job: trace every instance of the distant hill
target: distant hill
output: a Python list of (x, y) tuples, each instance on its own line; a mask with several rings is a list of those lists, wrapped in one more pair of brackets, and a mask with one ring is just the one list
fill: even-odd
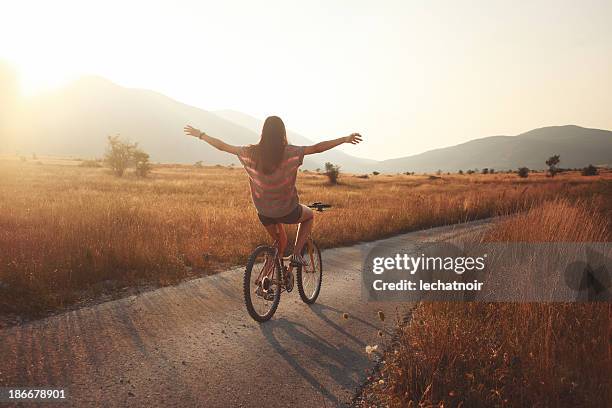
[[(257, 143), (263, 122), (246, 114), (230, 110), (211, 112), (187, 105), (155, 92), (147, 90), (126, 88), (99, 77), (85, 77), (61, 89), (35, 98), (22, 107), (20, 115), (0, 111), (5, 120), (7, 116), (16, 117), (17, 127), (12, 126), (10, 132), (4, 130), (0, 151), (59, 155), (88, 158), (101, 157), (105, 149), (107, 136), (117, 134), (139, 143), (155, 162), (193, 163), (200, 160), (207, 164), (221, 164), (238, 163), (235, 157), (218, 151), (204, 143), (184, 135), (182, 129), (185, 124), (191, 124), (232, 144), (241, 145)], [(521, 166), (537, 169), (544, 168), (544, 161), (553, 154), (561, 155), (561, 167), (581, 167), (591, 164), (612, 164), (612, 132), (575, 126), (553, 126), (530, 131), (517, 136), (492, 136), (449, 147), (433, 150), (417, 155), (382, 161), (358, 158), (337, 150), (307, 157), (304, 168), (323, 168), (325, 161), (340, 165), (344, 171), (359, 173), (376, 171), (393, 173), (411, 171), (418, 172), (453, 171), (477, 168), (514, 169)], [(310, 139), (289, 130), (288, 135), (290, 142), (300, 145), (313, 144)]]
[[(257, 119), (241, 114), (245, 118), (249, 118), (249, 123), (238, 123), (207, 111), (181, 103), (158, 93), (147, 90), (126, 88), (99, 77), (84, 77), (68, 86), (30, 101), (20, 122), (19, 139), (13, 142), (12, 149), (28, 154), (34, 152), (42, 154), (67, 155), (81, 157), (100, 157), (104, 153), (107, 135), (119, 134), (132, 141), (138, 142), (143, 149), (150, 154), (153, 161), (191, 163), (202, 160), (206, 164), (220, 164), (239, 163), (235, 157), (219, 151), (202, 142), (184, 135), (182, 129), (185, 124), (191, 124), (232, 144), (245, 145), (258, 142), (261, 125)], [(325, 161), (341, 162), (347, 171), (357, 171), (370, 161), (352, 157), (338, 151), (309, 157), (305, 161), (305, 167), (313, 169), (324, 166)], [(313, 142), (304, 137), (291, 132), (290, 139), (298, 144), (312, 144)]]
[(232, 156), (217, 151), (206, 144), (183, 134), (182, 129), (187, 123), (200, 127), (213, 135), (218, 135), (235, 144), (247, 144), (256, 142), (257, 135), (242, 127), (203, 110), (181, 103), (153, 91), (125, 88), (99, 77), (85, 77), (61, 89), (30, 101), (20, 130), (23, 136), (15, 148), (27, 152), (85, 157), (100, 157), (105, 151), (107, 135), (120, 134), (129, 140), (138, 142), (151, 156), (153, 161), (191, 163), (201, 160), (208, 164), (237, 162)]
[(559, 154), (561, 158), (560, 167), (569, 168), (583, 167), (589, 164), (600, 165), (612, 165), (612, 131), (585, 128), (573, 125), (546, 127), (532, 130), (517, 136), (494, 136), (477, 139), (454, 146), (429, 151), (417, 155), (383, 161), (379, 163), (379, 171), (392, 172), (414, 171), (418, 172), (453, 171), (479, 168), (514, 169), (523, 166), (533, 169), (545, 168), (545, 160), (553, 154)]

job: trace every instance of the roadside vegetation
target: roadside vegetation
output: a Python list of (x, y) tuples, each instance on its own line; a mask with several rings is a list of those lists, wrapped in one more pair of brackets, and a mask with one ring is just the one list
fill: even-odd
[[(115, 176), (122, 177), (129, 167), (133, 167), (135, 175), (143, 178), (148, 175), (151, 169), (151, 165), (149, 162), (149, 155), (138, 147), (138, 143), (131, 143), (118, 136), (108, 136), (108, 144), (104, 159), (105, 164), (110, 168)], [(89, 163), (85, 160), (82, 164), (86, 167), (89, 167), (83, 163)]]
[[(608, 302), (592, 303), (466, 303), (428, 302), (418, 305), (409, 324), (399, 327), (399, 338), (394, 348), (387, 352), (379, 376), (365, 388), (359, 400), (361, 406), (415, 407), (420, 406), (459, 406), (470, 407), (503, 406), (571, 407), (576, 406), (600, 407), (609, 406), (610, 398), (612, 363), (609, 338), (612, 321), (612, 309)], [(507, 242), (609, 242), (612, 237), (612, 191), (609, 185), (589, 199), (562, 198), (543, 203), (534, 203), (528, 211), (499, 222), (483, 237), (484, 241)]]
[[(136, 285), (169, 285), (187, 278), (209, 274), (231, 266), (242, 264), (255, 245), (269, 241), (252, 207), (245, 173), (224, 166), (154, 165), (147, 178), (138, 177), (138, 172), (126, 172), (118, 178), (107, 168), (45, 157), (42, 165), (29, 161), (0, 159), (0, 313), (39, 314), (78, 303), (107, 292)], [(325, 173), (301, 172), (297, 180), (302, 202), (323, 201), (335, 206), (330, 211), (316, 215), (315, 236), (323, 247), (339, 246), (424, 228), (472, 220), (529, 209), (540, 203), (562, 197), (572, 200), (587, 197), (591, 199), (610, 193), (612, 173), (601, 170), (597, 176), (584, 177), (578, 172), (567, 172), (551, 178), (542, 173), (531, 173), (529, 178), (521, 179), (515, 174), (489, 174), (443, 175), (432, 180), (422, 175), (391, 175), (368, 177), (342, 173), (341, 183), (331, 187), (328, 167)]]

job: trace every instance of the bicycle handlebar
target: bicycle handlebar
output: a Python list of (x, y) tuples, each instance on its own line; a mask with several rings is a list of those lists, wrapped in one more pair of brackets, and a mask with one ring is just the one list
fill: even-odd
[(322, 211), (326, 208), (331, 208), (332, 206), (332, 205), (319, 202), (315, 202), (310, 204), (309, 203), (308, 207), (319, 212), (324, 212)]

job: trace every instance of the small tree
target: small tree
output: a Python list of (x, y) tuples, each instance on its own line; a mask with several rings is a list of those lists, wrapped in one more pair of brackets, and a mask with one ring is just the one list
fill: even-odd
[(108, 136), (108, 144), (104, 159), (106, 163), (117, 177), (122, 177), (125, 172), (130, 165), (132, 160), (132, 153), (136, 146), (137, 145), (121, 140), (120, 135)]
[(372, 174), (375, 176), (379, 175), (381, 173), (377, 171), (373, 171)]
[(459, 175), (463, 175), (464, 174), (463, 170), (460, 169), (458, 172)]
[(582, 175), (585, 176), (594, 176), (598, 175), (598, 171), (597, 167), (596, 167), (591, 164), (588, 165), (588, 166), (582, 169)]
[(529, 174), (529, 169), (526, 167), (522, 167), (518, 169), (517, 173), (519, 177), (523, 178), (527, 178)]
[(325, 162), (325, 173), (328, 178), (329, 182), (332, 184), (337, 184), (338, 182), (338, 178), (340, 174), (340, 167), (329, 162)]
[(111, 169), (116, 176), (122, 177), (127, 169), (131, 166), (135, 167), (136, 176), (145, 177), (151, 171), (151, 165), (149, 161), (149, 155), (138, 148), (138, 143), (132, 143), (122, 140), (119, 135), (108, 137), (108, 144), (104, 159), (105, 162)]
[(557, 172), (557, 165), (559, 164), (560, 160), (560, 156), (558, 155), (553, 155), (545, 162), (548, 167), (549, 165), (549, 170), (551, 177), (554, 177)]
[(149, 155), (138, 148), (134, 148), (132, 154), (132, 160), (134, 164), (135, 168), (136, 175), (143, 178), (147, 176), (151, 170), (151, 165), (149, 161)]
[(467, 174), (471, 175), (475, 173), (475, 171), (471, 169), (470, 168), (467, 172)]
[(489, 173), (489, 169), (487, 168), (483, 168), (482, 170), (482, 174), (487, 174)]

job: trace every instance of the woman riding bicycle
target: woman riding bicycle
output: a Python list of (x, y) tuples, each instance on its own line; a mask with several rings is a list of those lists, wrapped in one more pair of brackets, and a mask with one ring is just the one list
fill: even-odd
[(360, 135), (356, 133), (337, 139), (321, 142), (311, 146), (296, 146), (288, 144), (285, 126), (282, 120), (276, 116), (270, 116), (265, 120), (258, 145), (232, 146), (189, 125), (184, 128), (186, 134), (203, 140), (219, 150), (236, 155), (248, 174), (252, 199), (261, 222), (269, 234), (278, 244), (279, 252), (282, 256), (287, 245), (287, 237), (283, 224), (299, 224), (291, 262), (298, 265), (307, 265), (300, 253), (313, 226), (313, 212), (309, 207), (300, 204), (296, 186), (297, 170), (303, 162), (304, 155), (324, 152), (344, 143), (357, 144), (362, 140)]

